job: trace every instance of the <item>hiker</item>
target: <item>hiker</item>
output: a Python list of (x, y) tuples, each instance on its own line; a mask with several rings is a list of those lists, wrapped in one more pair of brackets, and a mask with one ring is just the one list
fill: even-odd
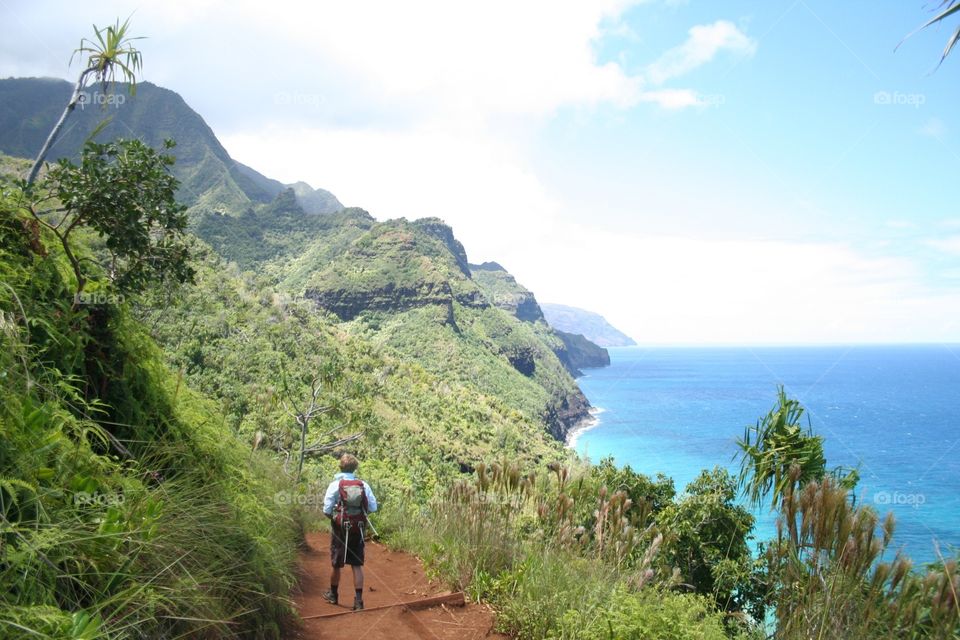
[(362, 591), (363, 587), (364, 537), (367, 521), (366, 514), (377, 510), (377, 501), (370, 487), (365, 481), (359, 480), (354, 475), (359, 463), (358, 459), (350, 454), (343, 454), (339, 460), (340, 473), (336, 474), (327, 489), (324, 499), (323, 512), (331, 521), (331, 554), (332, 570), (329, 591), (323, 594), (324, 599), (333, 604), (337, 604), (341, 569), (346, 563), (352, 567), (355, 591), (353, 610), (363, 610)]

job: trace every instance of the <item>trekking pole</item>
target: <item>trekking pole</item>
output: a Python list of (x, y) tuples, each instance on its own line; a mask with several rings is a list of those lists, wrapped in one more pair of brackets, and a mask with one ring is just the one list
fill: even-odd
[(366, 522), (370, 527), (372, 530), (375, 537), (379, 538), (379, 534), (374, 526), (372, 522), (369, 518), (369, 514), (365, 511), (364, 512)]
[(344, 528), (345, 537), (344, 542), (344, 564), (346, 564), (347, 554), (349, 542), (349, 522), (348, 520)]

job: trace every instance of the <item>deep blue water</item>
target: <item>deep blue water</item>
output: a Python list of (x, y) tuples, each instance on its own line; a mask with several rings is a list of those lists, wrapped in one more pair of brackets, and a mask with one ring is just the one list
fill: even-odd
[[(598, 426), (580, 434), (574, 447), (595, 461), (611, 454), (617, 463), (648, 474), (662, 472), (674, 478), (678, 492), (704, 468), (722, 465), (737, 473), (735, 439), (775, 405), (778, 383), (805, 406), (814, 431), (824, 437), (828, 465), (860, 466), (861, 481), (856, 492), (862, 502), (877, 507), (882, 516), (892, 508), (898, 521), (893, 547), (902, 546), (917, 563), (935, 559), (935, 540), (945, 552), (960, 545), (960, 345), (768, 348), (610, 348), (611, 367), (590, 370), (578, 382), (593, 405), (601, 409)], [(758, 512), (757, 538), (767, 538), (773, 534), (773, 518)]]

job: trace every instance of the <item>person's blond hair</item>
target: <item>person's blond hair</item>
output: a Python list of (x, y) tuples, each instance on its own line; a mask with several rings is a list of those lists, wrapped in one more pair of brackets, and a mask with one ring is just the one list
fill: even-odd
[(353, 454), (345, 453), (339, 458), (339, 466), (341, 471), (347, 473), (351, 473), (355, 472), (359, 465), (359, 461)]

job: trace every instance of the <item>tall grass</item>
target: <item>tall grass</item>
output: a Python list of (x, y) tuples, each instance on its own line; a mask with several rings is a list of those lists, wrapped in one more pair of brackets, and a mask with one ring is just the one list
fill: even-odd
[(897, 552), (888, 560), (895, 527), (893, 515), (889, 513), (881, 526), (878, 514), (871, 508), (852, 504), (848, 491), (829, 476), (795, 489), (790, 485), (784, 496), (777, 541), (769, 550), (770, 575), (775, 577), (773, 595), (777, 615), (778, 637), (800, 640), (843, 637), (905, 639), (935, 638), (943, 639), (960, 637), (959, 577), (956, 559), (946, 559), (924, 572), (913, 571), (910, 559)]
[[(521, 639), (564, 638), (725, 638), (723, 619), (707, 598), (670, 592), (670, 576), (658, 576), (653, 565), (662, 537), (639, 527), (637, 512), (624, 494), (572, 478), (570, 469), (553, 465), (542, 478), (522, 473), (514, 464), (480, 465), (473, 480), (454, 483), (444, 494), (424, 505), (408, 500), (394, 509), (380, 524), (390, 543), (419, 553), (438, 577), (467, 592), (473, 599), (488, 601), (496, 610), (499, 629)], [(591, 514), (586, 526), (578, 524), (584, 513)]]
[(293, 613), (287, 594), (293, 581), (297, 524), (293, 511), (274, 500), (283, 476), (273, 462), (251, 451), (221, 427), (210, 404), (183, 388), (162, 364), (158, 351), (122, 309), (73, 309), (56, 254), (45, 255), (4, 208), (0, 198), (0, 466), (0, 638), (280, 638)]

